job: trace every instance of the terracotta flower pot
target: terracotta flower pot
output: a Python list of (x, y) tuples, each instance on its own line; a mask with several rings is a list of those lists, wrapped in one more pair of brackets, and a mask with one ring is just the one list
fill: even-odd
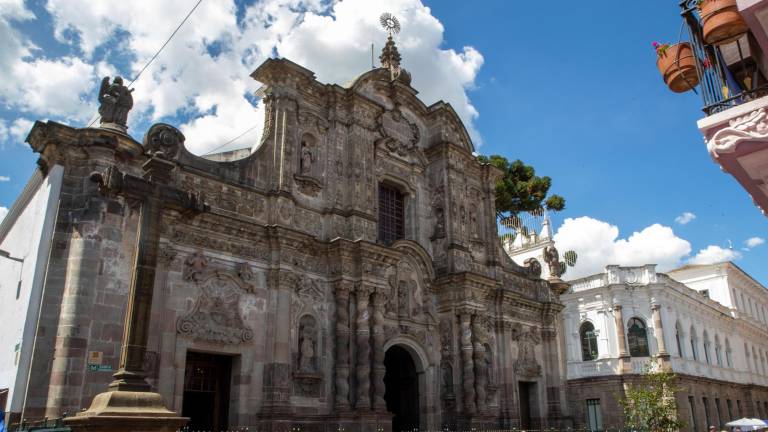
[(657, 66), (666, 84), (673, 92), (680, 93), (693, 89), (700, 82), (696, 68), (696, 59), (689, 43), (685, 42), (669, 46), (663, 54), (658, 56), (657, 62)]
[(699, 7), (703, 31), (703, 36), (705, 43), (713, 45), (719, 45), (731, 42), (737, 39), (742, 35), (747, 32), (748, 28), (738, 10), (736, 0), (703, 0)]

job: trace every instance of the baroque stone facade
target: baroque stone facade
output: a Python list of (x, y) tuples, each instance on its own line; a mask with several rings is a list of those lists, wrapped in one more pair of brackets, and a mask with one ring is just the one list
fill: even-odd
[[(302, 428), (317, 430), (395, 428), (409, 421), (425, 430), (483, 425), (498, 427), (561, 426), (568, 421), (561, 365), (563, 353), (557, 322), (562, 306), (549, 283), (539, 277), (540, 263), (518, 266), (504, 253), (497, 235), (493, 186), (500, 172), (475, 160), (473, 145), (454, 110), (442, 101), (427, 107), (417, 97), (406, 71), (378, 68), (362, 74), (348, 87), (319, 83), (312, 72), (285, 59), (269, 59), (251, 75), (260, 82), (267, 114), (262, 141), (256, 150), (244, 159), (218, 162), (194, 156), (184, 148), (184, 136), (171, 125), (153, 125), (141, 143), (115, 129), (77, 129), (51, 122), (36, 123), (27, 140), (40, 156), (41, 173), (62, 166), (63, 177), (31, 367), (32, 374), (23, 396), (24, 417), (57, 416), (82, 409), (111, 381), (109, 367), (118, 368), (129, 282), (145, 265), (133, 262), (138, 249), (153, 260), (154, 284), (151, 289), (148, 334), (148, 345), (141, 361), (148, 382), (173, 410), (190, 416), (190, 389), (204, 381), (190, 365), (191, 354), (219, 355), (227, 361), (214, 386), (226, 402), (219, 427)], [(379, 236), (381, 185), (396, 189), (403, 199), (402, 238), (388, 243)], [(392, 365), (398, 360), (412, 368), (411, 411), (395, 405), (402, 389), (390, 377), (409, 371)], [(157, 230), (157, 242), (137, 245), (143, 230)], [(98, 351), (104, 368), (90, 369), (87, 355)]]

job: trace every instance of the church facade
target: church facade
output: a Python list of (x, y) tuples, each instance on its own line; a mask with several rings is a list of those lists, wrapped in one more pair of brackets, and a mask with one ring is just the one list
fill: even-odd
[[(260, 82), (267, 115), (261, 144), (248, 157), (233, 161), (215, 161), (191, 155), (184, 147), (184, 136), (171, 125), (155, 124), (140, 143), (116, 127), (77, 129), (52, 122), (36, 123), (27, 140), (40, 157), (38, 178), (50, 222), (35, 225), (38, 253), (35, 284), (30, 282), (24, 335), (15, 371), (0, 387), (12, 388), (7, 409), (16, 418), (58, 417), (88, 407), (115, 377), (124, 380), (129, 364), (170, 409), (190, 418), (191, 429), (224, 430), (238, 427), (369, 430), (453, 429), (475, 425), (506, 427), (564, 426), (568, 423), (558, 287), (541, 278), (541, 262), (516, 265), (503, 251), (497, 233), (493, 186), (500, 173), (475, 159), (473, 145), (461, 121), (448, 103), (425, 106), (417, 97), (391, 38), (381, 57), (383, 66), (360, 75), (349, 87), (319, 83), (312, 72), (286, 59), (268, 59), (251, 76)], [(17, 202), (0, 230), (0, 247), (12, 254), (19, 234), (14, 215), (23, 215), (29, 199)], [(126, 323), (139, 324), (139, 331), (147, 346), (132, 344)], [(40, 180), (55, 174), (55, 183)], [(150, 275), (151, 284), (136, 283)]]

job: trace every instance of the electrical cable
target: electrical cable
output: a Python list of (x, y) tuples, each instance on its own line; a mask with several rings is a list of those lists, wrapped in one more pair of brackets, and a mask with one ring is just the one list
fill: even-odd
[[(151, 64), (157, 57), (177, 33), (191, 15), (197, 8), (201, 4), (202, 0), (198, 0), (194, 7), (191, 9), (168, 38), (158, 50), (144, 66), (128, 85), (125, 87), (129, 87), (139, 79), (142, 74)], [(91, 127), (96, 121), (99, 117), (97, 113), (97, 116), (91, 121), (87, 127)]]

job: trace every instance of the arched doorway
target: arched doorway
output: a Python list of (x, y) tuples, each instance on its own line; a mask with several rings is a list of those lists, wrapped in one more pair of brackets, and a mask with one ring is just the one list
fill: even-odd
[(420, 405), (418, 376), (416, 366), (410, 353), (401, 346), (395, 345), (386, 350), (384, 363), (386, 368), (384, 380), (385, 384), (385, 399), (387, 410), (394, 415), (392, 423), (392, 432), (412, 431), (420, 428), (419, 415)]

